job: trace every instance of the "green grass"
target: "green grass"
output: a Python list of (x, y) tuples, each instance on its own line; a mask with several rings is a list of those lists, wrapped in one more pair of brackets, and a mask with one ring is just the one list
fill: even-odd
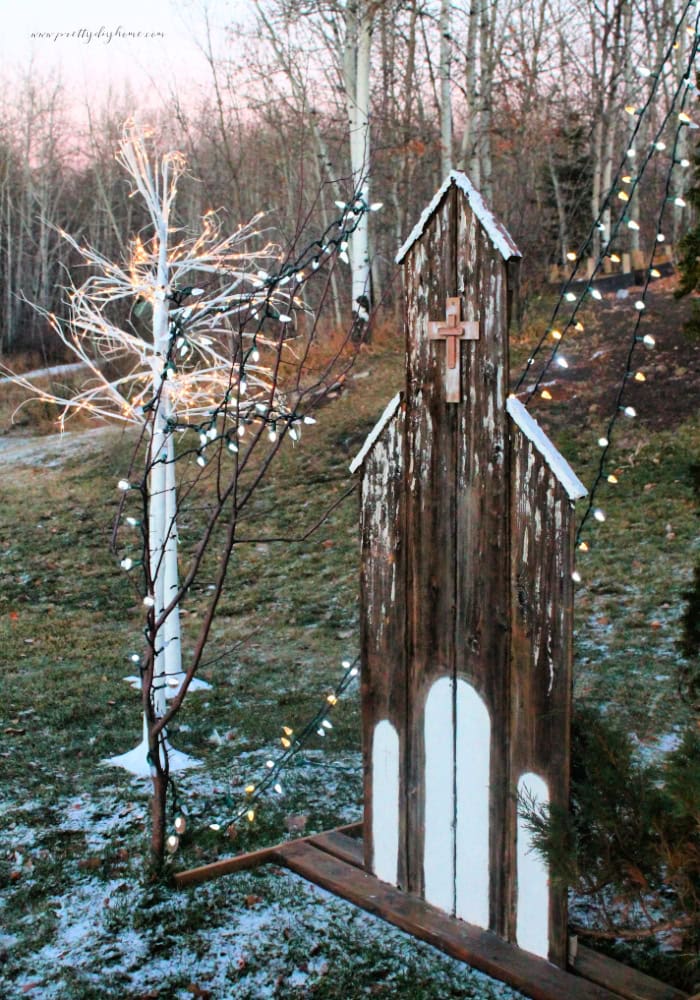
[[(238, 875), (183, 893), (150, 883), (144, 873), (148, 842), (148, 788), (99, 761), (133, 747), (140, 737), (139, 697), (121, 678), (134, 670), (127, 657), (140, 643), (143, 608), (108, 545), (119, 497), (114, 486), (129, 464), (130, 439), (117, 433), (86, 440), (85, 451), (51, 467), (16, 464), (4, 474), (0, 518), (0, 726), (0, 992), (39, 983), (26, 995), (49, 998), (192, 997), (194, 984), (217, 998), (295, 997), (507, 997), (510, 992), (295, 878), (268, 870)], [(172, 743), (205, 763), (176, 781), (190, 823), (173, 866), (184, 868), (282, 839), (288, 817), (304, 817), (306, 833), (350, 821), (361, 814), (358, 692), (337, 706), (329, 739), (316, 738), (283, 779), (284, 796), (262, 804), (255, 824), (230, 822), (244, 800), (243, 786), (258, 779), (285, 723), (297, 729), (313, 714), (358, 648), (358, 500), (352, 495), (306, 543), (263, 542), (237, 547), (203, 674), (213, 685), (211, 692), (190, 695), (171, 733)], [(583, 580), (576, 596), (576, 696), (615, 713), (649, 750), (691, 720), (675, 691), (681, 598), (697, 558), (697, 508), (691, 469), (700, 452), (698, 419), (687, 416), (667, 430), (640, 422), (622, 434), (613, 459), (621, 482), (600, 494), (609, 519), (595, 530), (592, 549), (578, 561)], [(404, 375), (399, 344), (376, 349), (357, 363), (372, 372), (322, 413), (297, 447), (286, 447), (251, 512), (250, 530), (257, 535), (301, 534), (348, 485), (348, 464)], [(597, 455), (594, 416), (572, 421), (569, 400), (535, 410), (585, 482), (590, 481)], [(186, 599), (186, 647), (206, 604), (214, 552), (201, 582)], [(197, 536), (194, 514), (181, 523), (185, 546)], [(606, 387), (593, 380), (585, 403), (595, 407)]]

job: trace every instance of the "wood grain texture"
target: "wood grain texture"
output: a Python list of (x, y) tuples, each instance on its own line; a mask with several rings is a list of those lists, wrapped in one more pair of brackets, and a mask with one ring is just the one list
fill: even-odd
[(284, 846), (275, 860), (303, 877), (379, 916), (405, 931), (435, 946), (444, 952), (508, 984), (534, 1000), (619, 1000), (619, 995), (560, 969), (545, 960), (531, 956), (494, 934), (450, 917), (426, 902), (385, 884), (363, 871), (315, 848), (309, 843), (294, 842)]
[(492, 720), (490, 764), (491, 809), (490, 892), (490, 928), (508, 939), (512, 937), (510, 901), (512, 866), (505, 861), (513, 834), (508, 807), (507, 722), (509, 711), (509, 643), (508, 564), (509, 542), (507, 419), (505, 410), (508, 370), (509, 271), (500, 253), (495, 249), (463, 198), (457, 200), (458, 290), (464, 301), (463, 318), (480, 322), (480, 339), (465, 348), (462, 371), (464, 404), (460, 407), (456, 469), (457, 527), (455, 558), (455, 585), (456, 673), (470, 682), (485, 702)]
[[(276, 860), (280, 850), (293, 841), (287, 841), (279, 844), (227, 858), (193, 869), (178, 872), (173, 875), (174, 886), (179, 889), (209, 881), (224, 875), (256, 867)], [(341, 826), (322, 835), (316, 834), (303, 838), (296, 839), (293, 843), (302, 843), (313, 840), (317, 837), (322, 836), (327, 837), (332, 834), (340, 834), (349, 838), (360, 833), (362, 828), (362, 823), (353, 823)]]
[[(509, 421), (512, 462), (511, 521), (512, 532), (510, 577), (512, 618), (510, 759), (511, 785), (516, 788), (521, 775), (530, 771), (542, 777), (548, 786), (551, 805), (568, 808), (570, 760), (570, 735), (572, 692), (572, 637), (574, 530), (573, 505), (547, 463), (513, 421)], [(552, 886), (550, 893), (550, 959), (562, 965), (566, 962), (567, 940), (566, 890)]]
[(688, 994), (627, 966), (609, 957), (581, 945), (577, 945), (575, 958), (572, 965), (576, 972), (593, 982), (601, 984), (613, 990), (626, 1000), (689, 1000)]
[(360, 579), (361, 625), (360, 629), (364, 788), (365, 813), (364, 818), (365, 859), (368, 870), (374, 871), (372, 752), (375, 728), (383, 720), (389, 720), (399, 735), (399, 836), (398, 885), (406, 885), (405, 861), (406, 857), (405, 796), (407, 782), (405, 770), (406, 663), (405, 616), (405, 560), (406, 556), (404, 459), (405, 439), (405, 406), (401, 403), (363, 460), (361, 485), (361, 564)]

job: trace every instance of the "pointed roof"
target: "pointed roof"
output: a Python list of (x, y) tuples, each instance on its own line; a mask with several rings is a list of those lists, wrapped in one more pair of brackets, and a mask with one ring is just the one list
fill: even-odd
[(466, 197), (472, 210), (495, 247), (506, 261), (521, 256), (520, 252), (509, 234), (487, 206), (481, 194), (476, 190), (464, 172), (452, 170), (438, 191), (423, 212), (418, 222), (394, 259), (398, 265), (403, 262), (412, 246), (420, 239), (443, 197), (450, 187), (454, 185), (460, 189)]
[(507, 398), (506, 407), (507, 411), (516, 424), (542, 456), (572, 501), (579, 499), (587, 495), (587, 490), (575, 474), (569, 465), (522, 403), (512, 395)]

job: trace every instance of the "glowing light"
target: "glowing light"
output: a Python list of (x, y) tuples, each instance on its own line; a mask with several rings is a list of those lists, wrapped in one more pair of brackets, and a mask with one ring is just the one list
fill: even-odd
[(129, 482), (123, 479), (118, 482), (117, 487), (119, 490), (125, 492), (131, 489), (131, 486)]
[(598, 439), (598, 444), (601, 448), (605, 448), (608, 447), (609, 443), (609, 439), (603, 436)]
[(566, 301), (573, 302), (575, 301), (577, 297), (575, 293), (571, 292), (567, 292), (564, 297), (565, 297)]
[(646, 308), (646, 304), (641, 300), (637, 300), (634, 304), (634, 306), (636, 310), (641, 312), (642, 311)]
[(273, 769), (274, 767), (274, 761), (269, 759), (266, 762), (265, 766), (269, 769)]
[(245, 793), (249, 795), (253, 794), (255, 790), (255, 785), (251, 784), (250, 784), (245, 787)]
[(260, 354), (258, 349), (254, 348), (251, 353), (251, 357), (253, 362), (257, 363), (260, 359)]
[(246, 813), (246, 817), (248, 821), (248, 822), (252, 823), (254, 821), (255, 817), (255, 812), (253, 809), (249, 809)]
[(374, 212), (377, 211), (381, 210), (383, 207), (383, 202), (375, 202), (370, 205), (370, 211)]
[(629, 220), (627, 223), (628, 228), (634, 230), (639, 230), (640, 228), (639, 224), (634, 220)]
[(681, 197), (679, 196), (674, 199), (674, 204), (678, 207), (686, 207), (686, 201)]
[(283, 726), (283, 731), (286, 736), (291, 736), (293, 733), (293, 729), (287, 726)]
[(591, 288), (590, 293), (591, 297), (599, 301), (602, 300), (602, 295), (600, 291), (595, 288)]
[(120, 565), (122, 569), (128, 571), (132, 569), (134, 564), (133, 560), (129, 557), (125, 557), (125, 558), (121, 560)]
[(155, 601), (153, 597), (148, 595), (143, 598), (143, 605), (149, 608), (155, 606)]
[(625, 202), (629, 201), (629, 196), (627, 192), (623, 190), (622, 190), (618, 192), (617, 196), (620, 200)]
[(578, 255), (574, 252), (570, 251), (566, 253), (566, 259), (572, 262), (576, 261)]
[(649, 273), (651, 277), (656, 278), (660, 278), (661, 276), (661, 272), (656, 268), (651, 268)]
[(636, 417), (637, 413), (634, 407), (630, 406), (625, 406), (623, 410), (624, 415), (630, 418)]
[(281, 784), (277, 783), (273, 786), (273, 790), (278, 794), (280, 795), (284, 792), (283, 791)]
[(683, 124), (690, 124), (691, 120), (690, 116), (685, 112), (683, 111), (678, 114), (678, 120)]
[(329, 704), (333, 706), (337, 703), (338, 699), (336, 695), (334, 694), (329, 694), (326, 699)]
[(217, 832), (221, 830), (220, 824), (216, 823), (211, 823), (208, 828), (215, 832)]
[(203, 455), (199, 455), (196, 460), (197, 464), (201, 467), (205, 467), (207, 463), (206, 459)]
[(636, 114), (637, 110), (637, 108), (633, 105), (630, 104), (626, 105), (624, 109), (627, 114), (632, 115)]
[(611, 262), (615, 263), (619, 263), (621, 259), (619, 255), (616, 253), (612, 253), (611, 255), (610, 253), (610, 258)]
[(287, 749), (291, 746), (291, 742), (288, 738), (284, 737), (281, 738), (281, 743), (284, 748)]
[(644, 382), (646, 381), (646, 377), (644, 373), (640, 371), (637, 371), (634, 376), (634, 380), (638, 382)]
[(186, 820), (184, 816), (180, 815), (176, 817), (174, 823), (174, 827), (177, 833), (181, 835), (185, 833), (186, 827)]
[(560, 340), (562, 338), (562, 334), (560, 330), (556, 329), (552, 329), (554, 330), (551, 330), (551, 334), (552, 338), (556, 340)]
[(627, 184), (631, 183), (632, 179), (631, 175), (628, 174), (621, 177), (621, 181)]
[(658, 141), (654, 143), (655, 148), (659, 151), (662, 151), (666, 149), (666, 145), (664, 141)]
[(131, 527), (136, 527), (140, 525), (140, 521), (135, 518), (129, 515), (126, 519), (126, 523)]
[(316, 419), (312, 417), (307, 415), (303, 417), (303, 420), (304, 424), (311, 425), (316, 423)]
[(562, 356), (558, 354), (557, 359), (557, 364), (561, 367), (565, 369), (569, 367), (568, 361)]
[(661, 243), (665, 242), (666, 236), (662, 233), (657, 233), (656, 238), (656, 242)]
[(679, 163), (682, 168), (686, 168), (691, 165), (690, 164), (690, 160), (686, 158), (682, 158), (679, 162)]
[(582, 332), (584, 329), (584, 324), (579, 321), (577, 321), (574, 325), (574, 329), (578, 332)]
[(655, 339), (651, 334), (646, 334), (642, 339), (642, 341), (646, 347), (653, 348), (656, 343)]
[(169, 853), (174, 854), (177, 850), (179, 846), (179, 840), (178, 835), (172, 834), (167, 837), (166, 842), (166, 848)]
[(636, 157), (636, 150), (633, 148), (631, 148), (626, 151), (626, 156), (630, 158), (632, 158)]
[(596, 520), (601, 523), (605, 522), (606, 516), (604, 512), (600, 508), (594, 509), (593, 515)]
[(611, 484), (617, 484), (619, 481), (617, 476), (613, 474), (609, 474), (607, 477), (607, 481)]
[(574, 571), (571, 575), (572, 580), (577, 583), (581, 582), (582, 578), (579, 572), (578, 571)]
[(229, 441), (227, 447), (229, 451), (233, 453), (237, 453), (239, 450), (238, 445), (233, 441)]
[(136, 653), (132, 653), (129, 657), (132, 663), (140, 663), (140, 655)]
[(541, 398), (542, 398), (546, 400), (550, 400), (553, 398), (549, 390), (546, 389), (541, 392)]
[(586, 552), (589, 551), (589, 546), (587, 542), (585, 541), (581, 541), (578, 547), (580, 551)]

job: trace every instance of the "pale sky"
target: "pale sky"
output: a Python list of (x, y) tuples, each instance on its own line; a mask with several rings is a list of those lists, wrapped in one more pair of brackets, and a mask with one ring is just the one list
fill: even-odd
[[(201, 13), (202, 0), (94, 0), (0, 0), (0, 10), (4, 9), (0, 30), (0, 65), (5, 76), (22, 75), (32, 68), (42, 73), (57, 69), (80, 101), (98, 98), (110, 82), (119, 93), (127, 80), (138, 90), (151, 95), (150, 103), (157, 103), (158, 90), (166, 94), (169, 84), (177, 76), (179, 82), (205, 83), (208, 79), (206, 64), (193, 36), (204, 42), (204, 20)], [(214, 42), (220, 46), (224, 39), (224, 25), (246, 14), (247, 0), (207, 0)], [(146, 33), (148, 37), (133, 37), (136, 32)], [(41, 33), (41, 37), (32, 37), (32, 33)]]

